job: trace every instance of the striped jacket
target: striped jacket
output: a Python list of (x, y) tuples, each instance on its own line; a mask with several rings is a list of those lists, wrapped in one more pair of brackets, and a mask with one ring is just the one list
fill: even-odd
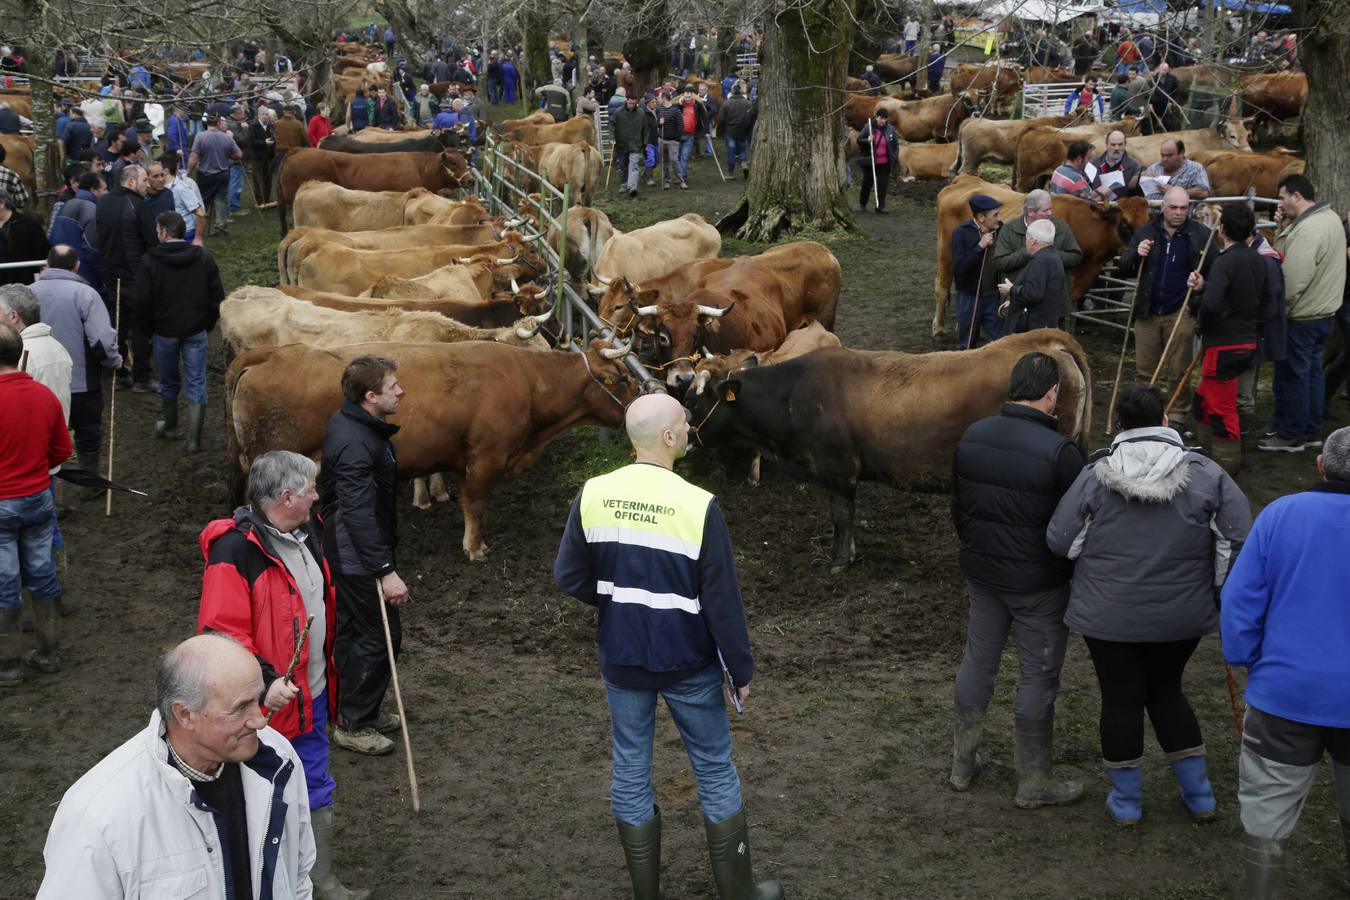
[(637, 463), (588, 481), (573, 504), (554, 568), (555, 582), (567, 593), (598, 608), (598, 655), (604, 678), (622, 687), (656, 690), (716, 663), (719, 651), (736, 686), (748, 684), (753, 674), (753, 662), (729, 533), (714, 496), (659, 465)]

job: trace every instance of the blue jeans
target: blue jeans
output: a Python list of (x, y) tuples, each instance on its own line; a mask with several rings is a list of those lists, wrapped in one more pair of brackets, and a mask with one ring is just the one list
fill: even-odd
[(726, 145), (727, 157), (728, 164), (727, 167), (729, 173), (739, 162), (747, 162), (748, 140), (740, 140), (729, 137), (724, 137), (724, 141)]
[(292, 738), (290, 742), (300, 759), (306, 778), (310, 810), (333, 805), (336, 785), (331, 773), (329, 762), (329, 743), (327, 731), (328, 715), (328, 690), (326, 689), (310, 702), (313, 727), (310, 731)]
[(679, 153), (678, 157), (680, 181), (687, 184), (688, 178), (688, 163), (694, 147), (695, 137), (691, 135), (685, 135), (680, 138)]
[(54, 501), (51, 489), (45, 488), (38, 493), (24, 497), (0, 500), (0, 609), (15, 609), (21, 606), (21, 589), (26, 587), (36, 596), (53, 596), (62, 593), (54, 563), (52, 543), (54, 512)]
[[(981, 330), (989, 343), (1002, 336), (1002, 321), (996, 313), (1001, 301), (999, 294), (986, 294), (980, 298), (978, 306), (978, 320), (974, 337), (973, 345), (978, 346), (980, 342)], [(963, 350), (968, 349), (968, 341), (971, 337), (972, 315), (976, 308), (975, 298), (973, 294), (956, 292), (956, 308), (958, 335), (958, 349)]]
[(244, 186), (244, 169), (241, 163), (236, 162), (231, 165), (229, 172), (228, 195), (229, 212), (239, 211), (242, 207), (242, 197)]
[[(185, 381), (188, 403), (203, 404), (207, 403), (206, 380), (206, 357), (208, 342), (207, 332), (203, 331), (185, 339), (171, 338), (154, 335), (152, 339), (154, 356), (159, 373), (159, 395), (165, 400), (177, 400), (181, 383)], [(179, 362), (181, 357), (183, 371), (180, 378)]]
[(54, 474), (51, 479), (51, 486), (50, 490), (53, 502), (52, 525), (52, 536), (53, 550), (60, 550), (64, 548), (64, 539), (60, 529), (55, 507), (57, 483), (57, 478)]
[(1324, 402), (1323, 352), (1332, 326), (1332, 316), (1317, 319), (1288, 321), (1286, 359), (1275, 363), (1274, 383), (1275, 411), (1271, 426), (1283, 439), (1306, 439), (1315, 437), (1321, 432)]
[(502, 88), (500, 80), (488, 79), (487, 86), (488, 101), (490, 105), (496, 105), (500, 100), (502, 92)]
[(722, 687), (722, 674), (718, 665), (713, 665), (660, 691), (627, 689), (605, 681), (611, 720), (613, 754), (612, 807), (615, 818), (627, 824), (640, 825), (653, 817), (652, 762), (657, 695), (663, 696), (687, 751), (697, 781), (700, 802), (705, 818), (716, 824), (739, 812), (743, 805), (738, 775), (731, 757), (732, 744)]

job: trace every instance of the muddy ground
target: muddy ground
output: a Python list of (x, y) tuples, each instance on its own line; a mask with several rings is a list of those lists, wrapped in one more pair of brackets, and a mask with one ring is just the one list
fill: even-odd
[[(793, 898), (934, 897), (1224, 897), (1240, 886), (1235, 735), (1216, 638), (1206, 638), (1187, 675), (1188, 690), (1204, 727), (1221, 815), (1204, 828), (1187, 819), (1156, 746), (1148, 750), (1145, 821), (1131, 832), (1104, 821), (1095, 681), (1081, 640), (1072, 640), (1059, 700), (1059, 771), (1086, 783), (1085, 802), (1068, 809), (1023, 812), (1012, 806), (1011, 697), (1016, 660), (1008, 655), (990, 718), (985, 779), (967, 795), (946, 789), (951, 685), (961, 654), (965, 605), (946, 497), (866, 486), (858, 500), (860, 560), (846, 575), (831, 577), (824, 559), (830, 528), (823, 496), (772, 472), (754, 489), (695, 455), (682, 471), (719, 495), (734, 538), (758, 668), (747, 714), (732, 721), (758, 873), (780, 878)], [(380, 898), (486, 897), (619, 898), (628, 884), (608, 807), (608, 715), (593, 659), (593, 613), (553, 588), (550, 568), (571, 498), (586, 477), (621, 463), (626, 452), (582, 428), (551, 446), (534, 470), (494, 491), (487, 528), (490, 561), (471, 565), (460, 552), (462, 519), (453, 503), (417, 513), (404, 504), (400, 568), (413, 588), (400, 667), (421, 783), (422, 813), (413, 815), (401, 755), (370, 759), (335, 750), (341, 871), (349, 884), (376, 888)], [(111, 519), (96, 502), (65, 519), (67, 595), (80, 613), (67, 621), (66, 669), (0, 696), (0, 899), (29, 897), (41, 881), (43, 837), (63, 792), (82, 772), (146, 723), (157, 653), (193, 632), (202, 566), (196, 536), (207, 520), (227, 514), (218, 359), (213, 366), (206, 452), (192, 459), (149, 437), (159, 403), (153, 396), (119, 395), (115, 477), (151, 492), (145, 500), (118, 495)], [(863, 216), (861, 236), (829, 241), (846, 273), (837, 329), (848, 346), (930, 351), (935, 185), (898, 187), (889, 217)], [(657, 731), (655, 785), (665, 817), (664, 886), (670, 900), (713, 895), (694, 783), (674, 729), (663, 713)], [(1289, 896), (1333, 896), (1343, 864), (1328, 772), (1322, 773), (1292, 844)], [(722, 183), (709, 160), (694, 163), (690, 192), (645, 190), (637, 201), (608, 194), (602, 204), (623, 229), (694, 210), (712, 219), (733, 207), (742, 183)], [(275, 213), (251, 214), (236, 224), (232, 237), (210, 242), (230, 286), (274, 281)], [(1312, 456), (1256, 454), (1252, 435), (1241, 483), (1258, 505), (1316, 480)], [(1094, 365), (1096, 422), (1103, 423), (1119, 337), (1087, 334)], [(756, 249), (728, 241), (730, 253)]]

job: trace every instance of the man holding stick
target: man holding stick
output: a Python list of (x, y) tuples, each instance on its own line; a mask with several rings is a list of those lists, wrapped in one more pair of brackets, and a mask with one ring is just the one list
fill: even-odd
[[(248, 475), (249, 506), (236, 509), (232, 517), (213, 520), (201, 532), (200, 541), (206, 563), (198, 624), (199, 633), (216, 632), (232, 637), (256, 657), (264, 679), (261, 705), (270, 711), (269, 724), (291, 743), (304, 768), (317, 857), (311, 875), (318, 897), (351, 900), (367, 897), (369, 893), (348, 891), (334, 874), (332, 853), (334, 782), (329, 765), (327, 723), (336, 706), (338, 680), (333, 655), (336, 633), (336, 599), (329, 567), (322, 553), (322, 523), (310, 513), (317, 496), (315, 485), (317, 466), (311, 459), (289, 451), (273, 451), (254, 459)], [(311, 620), (306, 640), (305, 622)]]
[(409, 599), (409, 590), (394, 568), (397, 542), (396, 457), (391, 438), (400, 429), (386, 420), (397, 412), (403, 391), (395, 377), (396, 362), (385, 357), (363, 356), (351, 360), (342, 376), (343, 406), (331, 419), (325, 435), (319, 481), (325, 558), (332, 570), (337, 612), (337, 636), (333, 654), (342, 686), (333, 738), (338, 745), (358, 753), (382, 755), (393, 751), (394, 743), (384, 734), (402, 729), (400, 718), (379, 708), (390, 683), (390, 662), (379, 605), (381, 589), (387, 603), (391, 645), (396, 655), (401, 642), (399, 606)]
[(968, 200), (973, 217), (954, 229), (951, 236), (958, 330), (958, 350), (973, 349), (978, 343), (978, 331), (982, 326), (987, 340), (994, 341), (1002, 335), (1002, 326), (998, 316), (999, 296), (993, 270), (991, 249), (1001, 224), (999, 219), (1001, 203), (985, 194), (976, 194)]
[(1198, 271), (1190, 274), (1187, 282), (1194, 292), (1189, 305), (1197, 314), (1197, 328), (1202, 337), (1201, 383), (1196, 391), (1193, 409), (1200, 444), (1232, 476), (1236, 476), (1241, 460), (1241, 432), (1237, 407), (1238, 376), (1254, 363), (1262, 324), (1262, 309), (1267, 301), (1266, 265), (1260, 253), (1245, 243), (1254, 229), (1254, 213), (1244, 205), (1235, 203), (1224, 206), (1218, 229), (1221, 250), (1207, 278)]

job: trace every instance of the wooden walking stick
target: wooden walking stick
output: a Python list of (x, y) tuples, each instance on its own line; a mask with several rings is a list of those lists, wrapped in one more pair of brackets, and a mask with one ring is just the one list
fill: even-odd
[(1110, 437), (1113, 433), (1114, 423), (1113, 416), (1123, 371), (1124, 362), (1132, 327), (1139, 289), (1142, 278), (1145, 261), (1141, 260), (1133, 291), (1120, 353), (1116, 375), (1107, 415), (1106, 437)]
[(979, 316), (979, 302), (985, 263), (989, 247), (985, 247), (982, 252), (979, 271), (977, 279), (977, 289), (974, 296), (974, 303), (972, 307), (971, 320), (966, 349), (974, 349), (973, 342)]
[(1189, 379), (1197, 363), (1202, 357), (1204, 353), (1194, 354), (1189, 365), (1179, 380), (1169, 401), (1165, 409), (1164, 414), (1168, 414), (1189, 384)]
[(879, 191), (876, 172), (875, 159), (875, 137), (876, 133), (875, 118), (868, 123), (869, 131), (869, 160), (871, 167), (871, 174), (873, 182), (874, 196), (874, 205), (879, 206)]
[[(293, 656), (283, 677), (283, 683), (292, 683), (294, 671), (300, 659), (303, 648), (307, 641), (314, 617), (311, 613), (307, 618), (303, 631), (298, 636)], [(265, 723), (269, 724), (276, 710), (269, 710), (265, 717)]]
[[(109, 435), (107, 478), (111, 482), (113, 478), (117, 384), (117, 377), (115, 372), (111, 383), (110, 396)], [(118, 277), (115, 292), (115, 330), (120, 335), (120, 321), (122, 309), (120, 300), (121, 296), (122, 280)], [(111, 516), (113, 490), (110, 486), (106, 493), (105, 506), (105, 517)]]
[(1232, 668), (1224, 659), (1224, 665), (1226, 672), (1227, 686), (1237, 734), (1240, 743), (1243, 736), (1243, 725), (1238, 703), (1235, 676)]
[(402, 726), (401, 731), (410, 785), (412, 803), (414, 812), (420, 811), (420, 795), (410, 743), (407, 718), (404, 709), (394, 655), (394, 651), (383, 589), (377, 578), (376, 585), (388, 656), (398, 715)]
[[(1169, 357), (1171, 349), (1187, 311), (1187, 307), (1194, 289), (1188, 286), (1188, 288), (1178, 312), (1177, 318), (1156, 368), (1149, 382), (1150, 387), (1156, 384), (1160, 374)], [(1210, 234), (1200, 258), (1201, 267), (1218, 230), (1216, 226), (1210, 230)], [(1195, 272), (1200, 271), (1198, 266)]]

